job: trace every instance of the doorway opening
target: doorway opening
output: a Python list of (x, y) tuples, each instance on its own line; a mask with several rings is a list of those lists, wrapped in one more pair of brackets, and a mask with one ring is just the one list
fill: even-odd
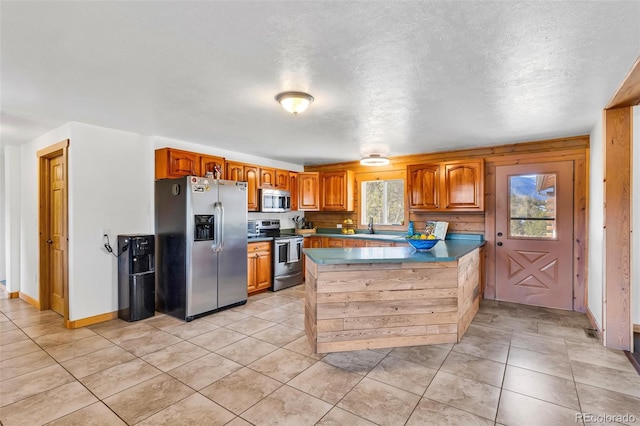
[(40, 310), (50, 309), (63, 317), (65, 327), (69, 320), (68, 307), (68, 184), (67, 176), (68, 152), (69, 139), (58, 143), (38, 151), (39, 221), (39, 252), (40, 256), (39, 271), (39, 288)]

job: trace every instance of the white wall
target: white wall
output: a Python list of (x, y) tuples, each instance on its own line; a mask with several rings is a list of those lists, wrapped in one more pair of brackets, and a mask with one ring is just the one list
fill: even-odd
[[(640, 256), (640, 107), (636, 105), (633, 109), (633, 121), (634, 125), (633, 138), (632, 184), (632, 229), (634, 230), (632, 234), (632, 257), (631, 266), (632, 270), (631, 281), (632, 306), (631, 307), (632, 323), (640, 325), (640, 266), (639, 262)], [(640, 348), (635, 348), (636, 352), (640, 351)]]
[[(39, 301), (39, 290), (38, 279), (39, 265), (38, 182), (38, 163), (37, 152), (44, 148), (69, 138), (71, 133), (71, 125), (68, 123), (20, 146), (19, 171), (19, 180), (10, 185), (19, 188), (19, 194), (13, 194), (9, 197), (13, 202), (17, 201), (19, 205), (20, 234), (17, 249), (12, 243), (11, 256), (19, 253), (20, 274), (19, 279), (19, 291)], [(16, 223), (12, 221), (12, 227)], [(10, 164), (6, 163), (8, 169)]]
[(7, 292), (18, 292), (20, 289), (20, 260), (19, 256), (20, 250), (20, 188), (19, 184), (20, 162), (20, 149), (16, 146), (5, 146), (4, 151), (4, 233), (5, 233), (3, 242), (5, 250), (6, 288)]
[(603, 115), (600, 113), (590, 135), (590, 156), (589, 163), (590, 167), (589, 192), (589, 218), (588, 261), (588, 308), (592, 314), (600, 330), (602, 330), (603, 320), (603, 245), (604, 237), (603, 233), (604, 219), (604, 195), (603, 172), (604, 163), (603, 150), (603, 141), (604, 137), (603, 130)]
[(5, 172), (4, 149), (2, 149), (2, 144), (0, 141), (0, 219), (0, 281), (6, 281), (6, 276), (5, 241), (5, 220), (6, 216), (5, 207), (5, 179)]
[[(302, 172), (302, 166), (207, 147), (182, 141), (142, 135), (75, 122), (71, 122), (19, 147), (6, 147), (4, 176), (5, 202), (5, 258), (13, 267), (7, 266), (7, 291), (21, 291), (34, 299), (39, 300), (38, 271), (39, 264), (38, 231), (38, 171), (37, 151), (66, 139), (70, 139), (68, 171), (69, 233), (69, 320), (76, 320), (116, 311), (118, 307), (117, 292), (117, 259), (104, 249), (102, 233), (107, 232), (113, 249), (117, 249), (117, 235), (135, 233), (154, 234), (154, 185), (155, 149), (167, 146), (220, 156), (233, 160)], [(283, 221), (282, 226), (293, 228), (291, 217), (301, 213), (293, 212), (275, 215)], [(254, 213), (259, 216), (268, 214)]]
[(127, 132), (72, 122), (69, 155), (69, 320), (76, 320), (118, 310), (117, 259), (105, 250), (102, 237), (103, 231), (107, 233), (112, 247), (117, 251), (117, 234), (154, 234), (153, 208), (154, 154), (153, 145), (149, 137)]

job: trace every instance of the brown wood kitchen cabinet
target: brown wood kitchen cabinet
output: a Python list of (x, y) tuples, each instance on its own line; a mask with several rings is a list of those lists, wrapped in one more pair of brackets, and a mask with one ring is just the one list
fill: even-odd
[(255, 293), (270, 288), (272, 284), (271, 279), (271, 244), (268, 240), (263, 242), (248, 243), (248, 255), (247, 259), (248, 263), (247, 276), (247, 288), (249, 294)]
[(410, 210), (430, 211), (484, 211), (484, 163), (482, 159), (472, 160), (452, 161), (429, 164), (411, 165), (407, 166), (407, 196)]
[(259, 203), (258, 172), (259, 168), (255, 165), (238, 162), (227, 161), (226, 166), (227, 174), (226, 172), (227, 179), (238, 181), (247, 181), (247, 211), (259, 211)]
[(288, 172), (289, 189), (291, 197), (291, 211), (298, 211), (298, 173), (294, 172)]
[(289, 190), (289, 171), (285, 170), (277, 169), (273, 168), (259, 167), (260, 179), (260, 188), (273, 188), (283, 190)]
[(239, 181), (244, 181), (244, 163), (228, 161), (226, 163), (226, 179), (230, 180)]
[(343, 170), (345, 171), (325, 172), (320, 172), (320, 211), (354, 211), (354, 191), (355, 183), (354, 172), (349, 170)]
[(304, 240), (304, 247), (307, 248), (323, 248), (322, 244), (323, 238), (318, 236), (309, 236), (311, 237), (306, 237)]
[(259, 188), (276, 188), (276, 182), (275, 169), (269, 168), (259, 167)]
[[(222, 179), (226, 179), (225, 174), (225, 159), (221, 157), (206, 155), (200, 155), (199, 163), (200, 167), (199, 169), (200, 175), (204, 175), (209, 172), (213, 173), (214, 178)], [(219, 176), (217, 171), (215, 170), (219, 170)]]
[(289, 174), (290, 172), (286, 170), (275, 169), (275, 186), (277, 189), (286, 190), (290, 190)]
[(297, 175), (298, 186), (297, 190), (298, 196), (297, 202), (299, 211), (320, 211), (320, 195), (319, 182), (320, 176), (318, 172), (299, 172)]
[(202, 154), (171, 148), (162, 148), (155, 151), (155, 179), (177, 178), (185, 176), (204, 176), (207, 171), (214, 172), (215, 165), (220, 166), (220, 170), (224, 172), (225, 164), (225, 158)]

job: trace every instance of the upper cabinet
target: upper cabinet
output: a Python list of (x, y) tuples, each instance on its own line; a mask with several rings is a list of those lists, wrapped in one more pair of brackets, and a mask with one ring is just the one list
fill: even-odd
[(155, 150), (155, 179), (177, 178), (184, 176), (199, 175), (199, 166), (200, 154), (168, 148)]
[(260, 177), (260, 188), (272, 188), (284, 190), (289, 190), (289, 171), (271, 168), (259, 167)]
[(253, 165), (245, 164), (243, 167), (243, 171), (244, 179), (247, 183), (247, 191), (248, 207), (248, 211), (259, 211), (259, 191), (258, 187), (259, 181), (259, 174), (258, 167)]
[(289, 189), (291, 196), (291, 210), (294, 211), (298, 210), (298, 173), (294, 172), (288, 172)]
[(355, 180), (354, 172), (349, 170), (342, 170), (344, 171), (326, 172), (320, 172), (320, 209), (323, 211), (354, 211), (354, 194)]
[(214, 178), (221, 179), (225, 179), (225, 159), (221, 157), (212, 156), (206, 155), (200, 155), (200, 175), (205, 175), (209, 172), (213, 174)]
[(410, 209), (426, 211), (484, 211), (484, 163), (482, 159), (472, 160), (453, 161), (429, 164), (411, 165), (407, 166), (407, 196)]
[(226, 161), (226, 171), (225, 178), (229, 180), (238, 181), (244, 181), (244, 173), (243, 171), (244, 167), (244, 163), (236, 162)]
[(304, 211), (319, 211), (320, 207), (319, 172), (299, 172), (297, 175), (297, 210)]
[(222, 178), (222, 176), (218, 176), (216, 169), (223, 175), (225, 168), (225, 158), (213, 156), (170, 148), (163, 148), (155, 151), (155, 179), (178, 178), (184, 176), (203, 176), (208, 172), (212, 172), (216, 178)]
[(244, 163), (227, 161), (226, 164), (226, 179), (237, 181), (247, 181), (247, 211), (259, 211), (259, 170), (258, 166)]
[(259, 188), (275, 188), (276, 184), (275, 169), (271, 168), (267, 168), (259, 167)]
[(277, 189), (286, 190), (290, 190), (289, 174), (290, 172), (285, 170), (275, 169), (275, 186)]

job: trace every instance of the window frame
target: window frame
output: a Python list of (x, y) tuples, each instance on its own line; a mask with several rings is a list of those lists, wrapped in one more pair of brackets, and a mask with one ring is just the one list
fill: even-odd
[(409, 219), (409, 210), (407, 207), (407, 189), (406, 170), (388, 170), (386, 171), (371, 171), (356, 173), (355, 178), (356, 186), (355, 190), (356, 202), (356, 225), (358, 230), (366, 230), (369, 223), (361, 223), (362, 202), (364, 198), (361, 193), (362, 187), (362, 182), (380, 180), (402, 180), (404, 186), (403, 195), (404, 215), (402, 225), (374, 225), (374, 230), (395, 231), (406, 231)]

